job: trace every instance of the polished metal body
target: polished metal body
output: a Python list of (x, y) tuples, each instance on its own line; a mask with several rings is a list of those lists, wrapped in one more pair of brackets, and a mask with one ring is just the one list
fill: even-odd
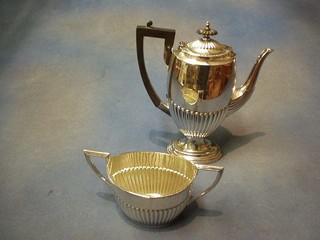
[[(209, 21), (204, 28), (197, 31), (202, 37), (195, 41), (188, 43), (181, 42), (176, 50), (172, 50), (175, 32), (169, 29), (153, 28), (150, 21), (147, 26), (137, 26), (137, 51), (138, 61), (143, 82), (151, 99), (156, 106), (166, 113), (171, 116), (173, 120), (179, 129), (185, 136), (185, 138), (173, 141), (168, 147), (168, 152), (172, 154), (181, 156), (193, 162), (206, 164), (214, 162), (221, 158), (222, 152), (218, 146), (205, 138), (214, 132), (214, 131), (226, 117), (239, 109), (251, 96), (262, 64), (267, 55), (273, 51), (267, 47), (259, 56), (245, 84), (239, 88), (235, 88), (236, 80), (236, 55), (231, 47), (220, 43), (210, 37), (216, 35), (217, 31), (210, 28)], [(164, 55), (165, 61), (168, 67), (168, 86), (167, 99), (166, 103), (162, 102), (153, 88), (146, 71), (143, 54), (143, 41), (144, 37), (156, 37), (165, 39)], [(170, 62), (168, 59), (170, 55)]]
[[(110, 157), (109, 153), (88, 150), (84, 150), (84, 152), (87, 162), (92, 169), (98, 176), (102, 180), (113, 190), (117, 203), (126, 215), (134, 221), (140, 224), (153, 227), (160, 227), (170, 224), (184, 209), (189, 204), (210, 191), (217, 185), (221, 178), (223, 173), (223, 168), (221, 167), (202, 165), (196, 165), (182, 158), (164, 153), (154, 152), (134, 152), (124, 153), (114, 157)], [(197, 175), (199, 170), (205, 170), (217, 172), (211, 183), (205, 190), (195, 193), (191, 190), (191, 186)], [(92, 161), (91, 157), (99, 157), (105, 159), (107, 166), (107, 178), (100, 172)]]

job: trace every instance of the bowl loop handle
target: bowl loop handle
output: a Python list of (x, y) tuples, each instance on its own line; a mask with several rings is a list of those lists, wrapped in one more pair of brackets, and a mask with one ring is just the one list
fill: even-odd
[(198, 170), (212, 171), (217, 172), (217, 173), (211, 185), (207, 188), (201, 192), (190, 198), (187, 204), (188, 205), (199, 198), (203, 196), (209, 192), (217, 185), (221, 178), (223, 173), (224, 169), (223, 167), (207, 165), (197, 164), (195, 164)]
[(91, 168), (102, 181), (105, 182), (112, 190), (112, 184), (108, 177), (106, 177), (101, 173), (93, 162), (91, 158), (91, 156), (96, 157), (104, 158), (106, 162), (107, 163), (108, 163), (110, 156), (110, 154), (106, 152), (102, 152), (90, 150), (83, 150), (86, 160), (88, 164)]

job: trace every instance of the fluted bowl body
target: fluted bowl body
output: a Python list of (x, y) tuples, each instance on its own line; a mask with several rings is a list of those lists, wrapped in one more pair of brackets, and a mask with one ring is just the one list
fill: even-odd
[(189, 198), (189, 189), (198, 172), (198, 170), (192, 163), (181, 158), (162, 153), (150, 152), (132, 152), (118, 155), (119, 156), (111, 157), (107, 165), (107, 173), (112, 185), (117, 203), (126, 215), (133, 220), (141, 224), (155, 227), (167, 225), (175, 219), (183, 210), (187, 206)]

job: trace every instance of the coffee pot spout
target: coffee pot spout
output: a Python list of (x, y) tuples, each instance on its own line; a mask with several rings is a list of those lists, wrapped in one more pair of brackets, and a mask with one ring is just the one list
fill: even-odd
[(262, 65), (267, 56), (273, 51), (273, 49), (267, 48), (261, 52), (256, 61), (249, 75), (247, 80), (241, 87), (234, 89), (228, 108), (227, 116), (231, 115), (232, 114), (238, 110), (243, 106), (244, 106), (251, 96), (254, 90), (255, 85)]

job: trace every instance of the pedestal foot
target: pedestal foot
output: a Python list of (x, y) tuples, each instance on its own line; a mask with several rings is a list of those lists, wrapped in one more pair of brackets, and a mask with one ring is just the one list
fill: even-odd
[(167, 148), (167, 152), (170, 154), (176, 155), (188, 160), (196, 164), (209, 164), (217, 161), (221, 158), (223, 154), (220, 148), (217, 144), (211, 142), (210, 140), (202, 138), (198, 139), (190, 138), (182, 138), (184, 139), (174, 140)]

